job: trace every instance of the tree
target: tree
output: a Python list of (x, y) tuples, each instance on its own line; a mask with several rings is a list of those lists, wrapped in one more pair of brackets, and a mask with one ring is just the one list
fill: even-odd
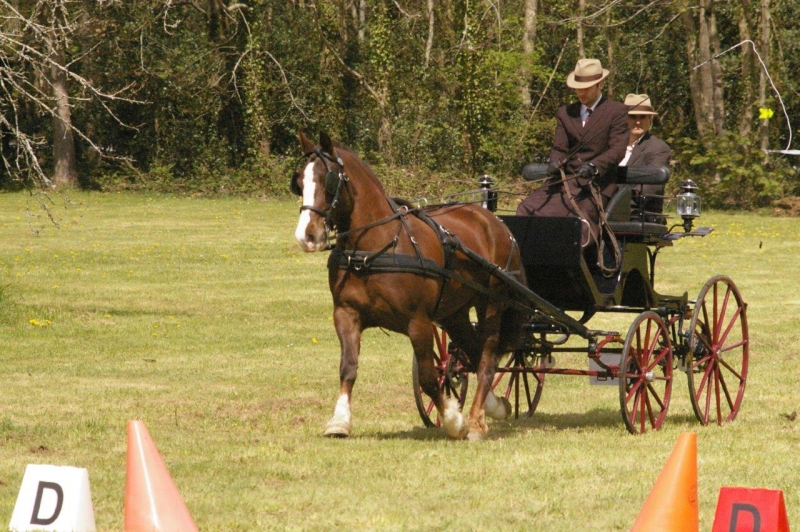
[[(68, 57), (75, 35), (92, 24), (79, 2), (71, 0), (40, 0), (36, 1), (0, 0), (0, 15), (5, 22), (0, 31), (0, 107), (4, 111), (0, 116), (0, 123), (4, 136), (2, 159), (4, 170), (12, 181), (45, 188), (76, 184), (78, 176), (76, 165), (75, 136), (86, 142), (89, 147), (99, 153), (103, 152), (84, 132), (73, 123), (72, 110), (76, 100), (69, 95), (68, 82), (72, 83), (84, 99), (98, 100), (113, 115), (107, 105), (109, 101), (124, 100), (118, 94), (105, 93), (88, 79), (80, 75), (77, 66), (84, 56)], [(48, 160), (42, 150), (45, 133), (50, 135), (52, 147), (52, 161)], [(50, 117), (52, 126), (49, 131), (40, 129), (40, 116)], [(48, 172), (45, 163), (49, 163), (52, 172)]]

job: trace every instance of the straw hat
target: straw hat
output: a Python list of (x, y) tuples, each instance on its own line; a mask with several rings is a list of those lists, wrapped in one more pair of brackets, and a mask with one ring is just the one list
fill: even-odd
[(641, 115), (656, 115), (658, 114), (652, 106), (650, 98), (647, 94), (634, 94), (630, 93), (625, 98), (624, 103), (629, 109), (628, 114)]
[(569, 74), (566, 81), (567, 86), (573, 89), (582, 89), (590, 87), (598, 83), (604, 79), (609, 75), (609, 70), (602, 68), (601, 62), (597, 59), (580, 59), (577, 63), (574, 71)]

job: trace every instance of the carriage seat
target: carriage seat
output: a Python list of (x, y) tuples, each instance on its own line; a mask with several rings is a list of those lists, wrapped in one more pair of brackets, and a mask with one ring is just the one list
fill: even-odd
[(669, 180), (671, 170), (667, 167), (619, 167), (617, 171), (618, 190), (606, 206), (606, 212), (610, 227), (617, 236), (634, 237), (660, 236), (667, 233), (666, 218), (662, 213), (663, 201), (653, 201), (652, 196), (648, 196), (643, 193), (644, 185), (651, 185), (662, 186)]
[[(662, 202), (648, 201), (649, 197), (642, 193), (644, 185), (664, 185), (668, 180), (671, 174), (669, 167), (617, 167), (617, 174), (618, 190), (610, 200), (606, 207), (607, 218), (612, 230), (616, 235), (631, 238), (639, 237), (660, 236), (668, 232), (664, 217), (661, 211)], [(524, 167), (522, 173), (523, 180), (531, 181), (544, 180), (547, 176), (548, 164), (529, 164)]]

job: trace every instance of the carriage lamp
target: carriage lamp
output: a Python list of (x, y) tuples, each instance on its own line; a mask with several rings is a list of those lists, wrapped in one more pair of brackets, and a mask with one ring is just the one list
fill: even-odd
[(691, 180), (687, 178), (680, 186), (681, 193), (677, 195), (677, 214), (683, 219), (683, 227), (685, 232), (691, 232), (694, 219), (700, 216), (701, 208), (701, 199), (696, 193), (699, 187)]
[(481, 205), (488, 210), (494, 212), (497, 208), (497, 200), (498, 198), (497, 191), (492, 190), (493, 180), (489, 175), (482, 175), (478, 180), (479, 188), (481, 192)]

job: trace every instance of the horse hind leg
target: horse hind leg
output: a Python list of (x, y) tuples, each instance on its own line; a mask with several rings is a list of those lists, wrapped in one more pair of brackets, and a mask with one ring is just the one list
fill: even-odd
[(469, 427), (461, 411), (458, 399), (451, 397), (445, 399), (444, 391), (439, 384), (439, 373), (434, 364), (433, 335), (431, 323), (421, 324), (414, 323), (409, 328), (409, 335), (417, 362), (419, 381), (421, 388), (433, 401), (441, 420), (442, 428), (448, 436), (454, 439), (464, 439), (469, 431)]
[(495, 418), (505, 419), (511, 412), (510, 403), (504, 398), (497, 398), (490, 389), (496, 371), (497, 361), (497, 352), (499, 347), (500, 313), (495, 309), (490, 309), (481, 320), (481, 327), (483, 344), (480, 361), (477, 368), (476, 377), (477, 384), (473, 403), (470, 409), (468, 421), (469, 427), (468, 440), (473, 441), (481, 441), (489, 431), (485, 421), (485, 415)]

